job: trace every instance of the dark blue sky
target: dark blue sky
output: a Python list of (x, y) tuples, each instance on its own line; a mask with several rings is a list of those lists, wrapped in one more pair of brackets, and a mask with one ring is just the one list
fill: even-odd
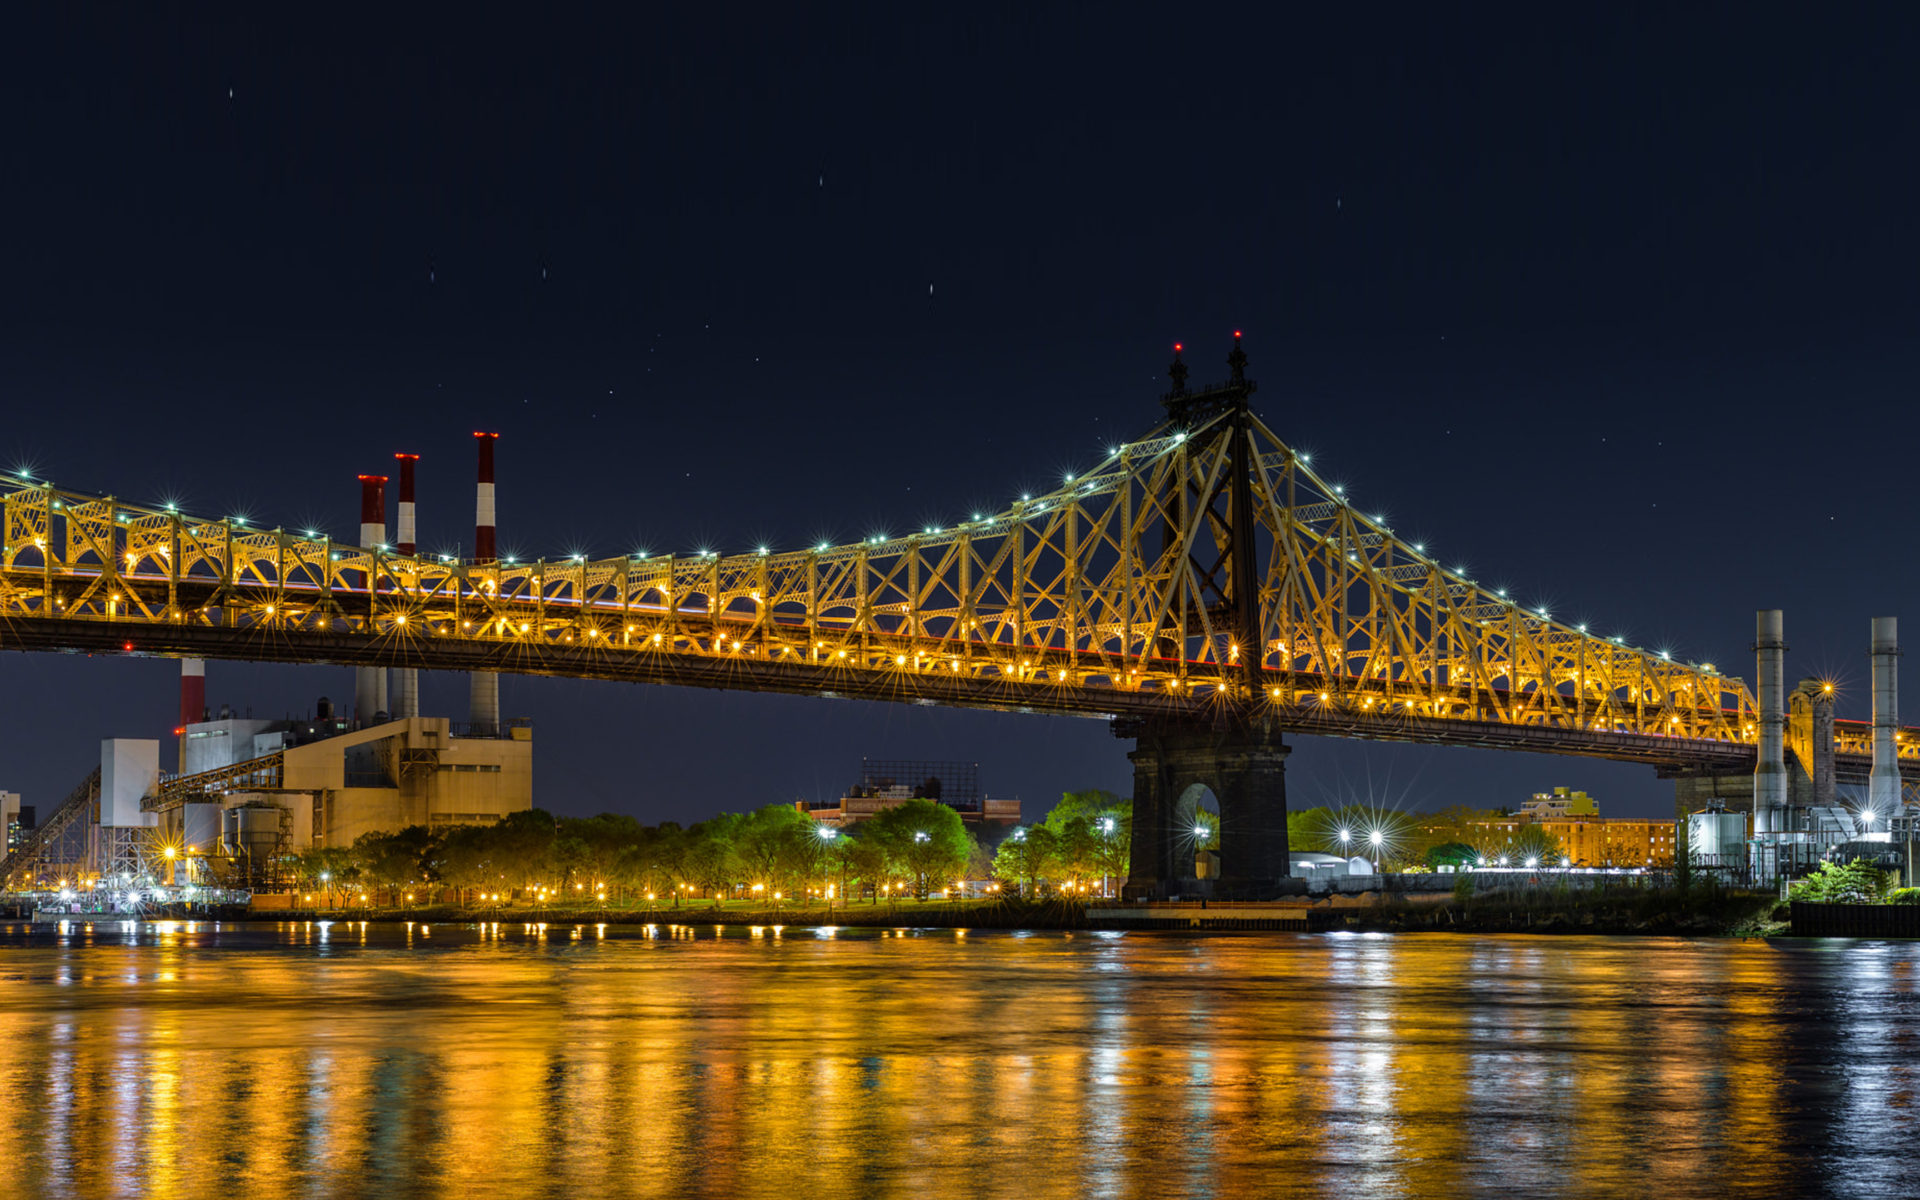
[[(906, 6), (827, 16), (799, 6), (636, 6), (605, 22), (513, 9), (228, 9), (187, 18), (127, 5), (1, 17), (0, 453), (70, 486), (353, 535), (359, 471), (384, 471), (396, 449), (422, 453), (421, 543), (452, 548), (471, 536), (472, 428), (499, 429), (501, 546), (521, 555), (801, 543), (952, 519), (1091, 461), (1097, 446), (1153, 423), (1169, 341), (1211, 365), (1244, 328), (1264, 418), (1366, 506), (1529, 603), (1750, 675), (1753, 609), (1786, 608), (1791, 674), (1837, 675), (1843, 715), (1864, 716), (1868, 620), (1916, 593), (1909, 464), (1916, 420), (1915, 22), (1801, 13), (1780, 21), (1747, 6), (1478, 21), (1430, 8), (1357, 10), (1351, 25), (1256, 10), (1070, 8), (925, 17)], [(1124, 747), (1096, 723), (508, 677), (502, 708), (537, 722), (537, 801), (558, 811), (688, 817), (842, 787), (865, 755), (977, 758), (985, 788), (1043, 806), (1065, 787), (1130, 787)], [(173, 723), (173, 664), (0, 655), (0, 784), (49, 805), (87, 770), (99, 736), (158, 736)], [(1290, 769), (1296, 801), (1373, 789), (1405, 804), (1510, 803), (1553, 783), (1588, 787), (1615, 814), (1666, 811), (1671, 792), (1642, 767), (1301, 739)], [(352, 694), (347, 670), (210, 664), (209, 697), (272, 715)], [(428, 706), (461, 715), (463, 680), (428, 679)]]

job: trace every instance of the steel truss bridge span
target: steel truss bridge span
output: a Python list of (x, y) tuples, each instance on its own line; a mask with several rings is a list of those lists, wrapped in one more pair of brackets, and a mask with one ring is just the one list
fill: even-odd
[[(209, 520), (0, 474), (0, 648), (205, 657), (567, 676), (1107, 717), (1204, 721), (1255, 715), (1304, 733), (1580, 754), (1684, 768), (1752, 765), (1757, 706), (1744, 680), (1586, 633), (1478, 586), (1358, 509), (1247, 410), (1241, 381), (1169, 403), (1170, 420), (1053, 490), (955, 526), (799, 551), (477, 562), (346, 545), (232, 519)], [(1907, 737), (1901, 756), (1920, 758), (1920, 742)]]

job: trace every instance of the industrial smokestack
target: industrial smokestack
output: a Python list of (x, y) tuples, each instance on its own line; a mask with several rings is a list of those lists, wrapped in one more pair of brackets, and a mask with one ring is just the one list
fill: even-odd
[[(360, 543), (363, 548), (375, 550), (386, 542), (384, 489), (389, 477), (373, 475), (359, 475), (362, 488), (362, 507), (360, 531)], [(376, 714), (387, 711), (386, 676), (384, 669), (374, 667), (356, 668), (355, 705), (355, 721), (363, 727), (375, 723)], [(370, 572), (369, 591), (377, 586), (377, 580)]]
[(1783, 615), (1781, 610), (1761, 610), (1757, 613), (1755, 649), (1757, 653), (1760, 724), (1758, 752), (1754, 780), (1754, 829), (1757, 835), (1784, 831), (1787, 798), (1787, 780), (1784, 758), (1784, 740), (1786, 717), (1784, 698), (1784, 654)]
[[(496, 561), (495, 520), (494, 446), (499, 434), (475, 431), (478, 452), (478, 471), (476, 496), (475, 565), (491, 565)], [(474, 673), (470, 678), (470, 720), (474, 734), (491, 737), (497, 732), (499, 719), (498, 676), (490, 673)]]
[(1883, 822), (1900, 813), (1901, 793), (1896, 741), (1897, 715), (1897, 660), (1899, 654), (1896, 617), (1878, 617), (1871, 621), (1872, 698), (1873, 710), (1872, 757), (1868, 794), (1868, 814)]
[(185, 658), (181, 660), (180, 699), (180, 712), (176, 735), (179, 740), (179, 754), (176, 769), (184, 774), (186, 769), (185, 750), (186, 726), (202, 721), (205, 716), (205, 664), (203, 659)]
[[(396, 549), (401, 556), (416, 555), (415, 467), (419, 458), (417, 454), (397, 453), (395, 457), (399, 464), (399, 499), (398, 503)], [(401, 668), (392, 672), (396, 704), (394, 714), (398, 718), (419, 717), (418, 671), (413, 668)]]

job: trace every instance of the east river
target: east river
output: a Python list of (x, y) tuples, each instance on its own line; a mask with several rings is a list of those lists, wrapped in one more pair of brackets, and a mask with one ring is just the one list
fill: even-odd
[(1920, 944), (1358, 934), (1189, 936), (608, 926), (114, 925), (0, 928), (0, 1192), (9, 1197), (1007, 1197), (1506, 1196), (1920, 1195)]

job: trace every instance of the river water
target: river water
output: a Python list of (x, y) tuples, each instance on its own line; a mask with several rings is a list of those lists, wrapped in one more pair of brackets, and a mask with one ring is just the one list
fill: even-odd
[(113, 925), (0, 929), (0, 1193), (10, 1197), (670, 1197), (1495, 1196), (1920, 1195), (1920, 944), (1417, 935), (1130, 935), (607, 926)]

